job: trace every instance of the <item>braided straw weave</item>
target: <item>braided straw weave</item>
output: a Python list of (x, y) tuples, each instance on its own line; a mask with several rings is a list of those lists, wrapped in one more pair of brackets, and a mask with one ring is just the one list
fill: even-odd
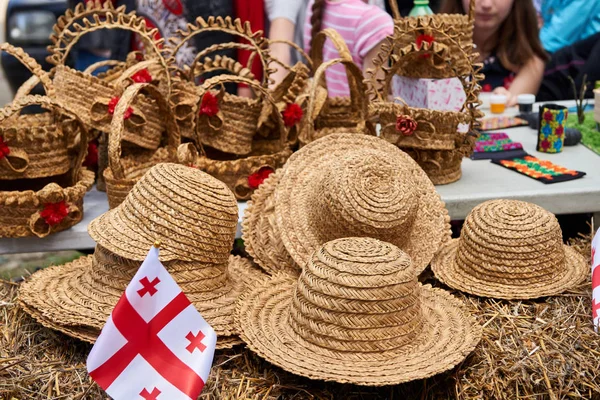
[(473, 209), (465, 221), (460, 237), (445, 244), (436, 255), (432, 263), (432, 268), (437, 278), (451, 287), (467, 293), (485, 297), (509, 299), (528, 299), (559, 294), (583, 281), (589, 272), (589, 268), (585, 259), (574, 250), (563, 244), (561, 230), (557, 220), (553, 214), (534, 204), (513, 200), (492, 200), (483, 203)]
[[(36, 137), (31, 139), (39, 148), (30, 161), (35, 160), (29, 167), (42, 169), (47, 168), (49, 177), (30, 179), (0, 181), (0, 237), (16, 237), (33, 236), (44, 237), (52, 233), (67, 229), (80, 221), (83, 216), (83, 197), (93, 184), (94, 173), (81, 167), (87, 151), (87, 130), (76, 116), (69, 114), (61, 104), (47, 97), (37, 96), (24, 96), (0, 111), (0, 126), (11, 124), (23, 107), (30, 105), (39, 105), (52, 113), (70, 117), (79, 125), (80, 139), (79, 151), (74, 160), (67, 163), (67, 168), (58, 169), (51, 156), (42, 155), (39, 149), (67, 158), (67, 140), (61, 139), (63, 149), (45, 144), (51, 139), (57, 140), (56, 137)], [(58, 219), (45, 216), (47, 210), (59, 206), (61, 214)], [(31, 132), (36, 132), (35, 127), (30, 127)], [(8, 144), (13, 143), (9, 134)], [(49, 163), (43, 163), (46, 158)], [(17, 134), (24, 132), (17, 130)]]
[(235, 235), (237, 223), (237, 204), (233, 195), (223, 183), (195, 169), (175, 164), (159, 164), (148, 171), (119, 207), (94, 220), (88, 227), (90, 235), (98, 243), (95, 254), (59, 267), (53, 267), (36, 273), (21, 289), (21, 300), (44, 317), (59, 326), (91, 328), (99, 332), (155, 240), (161, 240), (160, 260), (191, 301), (220, 336), (231, 336), (239, 333), (233, 317), (236, 300), (245, 289), (263, 279), (263, 275), (246, 260), (229, 254)]
[[(158, 163), (176, 160), (177, 147), (180, 141), (178, 128), (168, 103), (153, 85), (145, 83), (138, 83), (128, 87), (119, 101), (115, 110), (108, 146), (108, 165), (103, 174), (105, 181), (109, 204), (111, 209), (120, 204), (134, 185), (149, 168)], [(155, 100), (159, 111), (166, 126), (167, 140), (166, 146), (141, 154), (137, 153), (125, 158), (121, 159), (121, 142), (126, 123), (124, 115), (135, 99), (143, 91)]]
[[(277, 184), (271, 196), (274, 200), (262, 198), (252, 206), (244, 216), (244, 240), (256, 255), (265, 252), (280, 254), (280, 240), (299, 268), (305, 266), (311, 254), (325, 242), (338, 238), (353, 236), (373, 237), (395, 244), (411, 256), (418, 272), (423, 271), (439, 247), (450, 238), (449, 216), (443, 202), (425, 174), (411, 158), (394, 146), (378, 138), (366, 135), (344, 134), (331, 134), (308, 145), (292, 155), (277, 177)], [(270, 264), (271, 258), (256, 260), (267, 271), (290, 269), (289, 263), (281, 266)], [(277, 239), (259, 251), (257, 247), (266, 245), (265, 239), (273, 236)], [(272, 235), (271, 217), (276, 221), (278, 234)], [(260, 236), (260, 244), (253, 241)]]
[[(450, 78), (459, 75), (469, 75), (471, 67), (470, 61), (462, 56), (463, 52), (469, 54), (473, 53), (473, 44), (472, 40), (475, 12), (476, 0), (470, 0), (468, 15), (456, 14), (437, 14), (401, 18), (396, 2), (390, 0), (390, 5), (394, 13), (394, 53), (402, 59), (397, 73), (402, 76), (417, 78)], [(440, 59), (436, 56), (430, 57), (422, 57), (419, 53), (419, 49), (426, 52), (434, 50), (443, 49), (444, 55)], [(431, 44), (426, 41), (418, 42), (418, 37), (425, 35), (434, 40)], [(410, 47), (417, 51), (406, 52)]]
[[(477, 54), (472, 52), (472, 42), (465, 48), (450, 49), (446, 44), (441, 43), (425, 44), (419, 47), (414, 44), (397, 49), (402, 37), (402, 31), (396, 28), (395, 33), (392, 37), (388, 37), (382, 46), (382, 50), (374, 60), (375, 69), (368, 71), (369, 79), (368, 92), (373, 101), (370, 106), (370, 115), (378, 119), (381, 125), (381, 136), (386, 140), (396, 145), (410, 154), (426, 172), (434, 184), (447, 184), (460, 179), (462, 158), (471, 155), (477, 137), (478, 119), (483, 115), (477, 108), (480, 104), (478, 97), (480, 89), (478, 82), (482, 79), (481, 64), (476, 63)], [(410, 107), (401, 98), (399, 103), (388, 100), (393, 77), (402, 70), (403, 64), (416, 58), (426, 60), (437, 60), (452, 73), (445, 73), (444, 78), (457, 77), (461, 82), (466, 95), (466, 100), (459, 112), (433, 110)], [(396, 125), (398, 118), (411, 118), (416, 124), (416, 130), (407, 133), (397, 130)], [(421, 66), (418, 71), (429, 78), (436, 77), (436, 67)], [(465, 66), (462, 67), (454, 62), (455, 57), (464, 61)], [(459, 40), (448, 35), (448, 41)], [(441, 36), (446, 34), (443, 30), (437, 33)], [(385, 76), (381, 80), (377, 78), (381, 73)]]
[[(109, 104), (113, 98), (121, 96), (125, 86), (131, 83), (130, 76), (145, 68), (151, 71), (162, 71), (163, 95), (168, 96), (170, 81), (167, 64), (161, 53), (162, 39), (154, 40), (156, 29), (149, 30), (143, 17), (136, 16), (135, 12), (125, 13), (124, 6), (115, 9), (109, 0), (103, 5), (97, 0), (93, 2), (80, 3), (74, 10), (68, 10), (56, 23), (49, 48), (48, 62), (56, 66), (52, 71), (56, 97), (60, 100), (82, 119), (89, 129), (96, 129), (109, 133), (112, 119)], [(143, 40), (150, 55), (150, 60), (134, 64), (127, 69), (116, 79), (103, 79), (84, 72), (77, 71), (65, 65), (70, 51), (84, 35), (102, 29), (124, 29), (136, 34)], [(132, 104), (132, 114), (125, 125), (122, 139), (147, 149), (156, 149), (160, 143), (160, 138), (165, 127), (160, 114), (158, 105), (151, 99), (141, 96)]]
[(242, 332), (240, 336), (252, 350), (272, 363), (290, 372), (315, 379), (374, 386), (390, 385), (424, 378), (449, 370), (466, 358), (481, 339), (481, 328), (469, 313), (465, 305), (445, 291), (417, 283), (417, 275), (409, 257), (395, 246), (372, 238), (344, 238), (325, 243), (314, 252), (297, 281), (286, 275), (278, 275), (247, 292), (238, 304), (237, 315)]
[[(334, 29), (324, 29), (314, 38), (311, 53), (313, 60), (313, 65), (316, 69), (309, 95), (309, 103), (306, 117), (303, 122), (299, 138), (300, 145), (305, 145), (319, 138), (332, 133), (354, 133), (375, 135), (374, 127), (368, 119), (367, 98), (365, 94), (366, 89), (363, 83), (363, 77), (361, 69), (354, 63), (344, 40)], [(340, 62), (345, 66), (350, 92), (350, 97), (328, 97), (325, 76), (326, 69)], [(323, 48), (328, 38), (338, 50), (340, 58), (323, 63)]]
[[(192, 143), (187, 143), (181, 146), (178, 151), (178, 159), (180, 163), (201, 169), (225, 183), (233, 192), (238, 200), (245, 200), (249, 199), (255, 188), (250, 186), (249, 177), (263, 169), (267, 168), (273, 171), (283, 166), (291, 154), (287, 137), (288, 131), (285, 126), (281, 115), (278, 111), (273, 100), (267, 90), (252, 80), (238, 76), (217, 76), (206, 81), (202, 87), (208, 88), (226, 78), (229, 82), (244, 83), (251, 87), (261, 94), (263, 103), (268, 103), (272, 106), (268, 108), (277, 122), (279, 135), (276, 139), (279, 143), (278, 150), (274, 154), (250, 155), (242, 158), (226, 159), (212, 159), (206, 156), (199, 157)], [(200, 138), (203, 133), (199, 132)]]

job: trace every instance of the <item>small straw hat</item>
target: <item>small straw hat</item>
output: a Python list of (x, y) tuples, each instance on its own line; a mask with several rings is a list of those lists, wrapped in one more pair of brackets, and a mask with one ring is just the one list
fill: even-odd
[(310, 378), (372, 386), (390, 385), (424, 378), (449, 370), (465, 359), (481, 339), (481, 328), (461, 301), (443, 290), (420, 284), (409, 256), (392, 244), (369, 238), (344, 238), (328, 242), (315, 251), (297, 280), (285, 274), (279, 274), (248, 291), (238, 303), (237, 314), (241, 330), (240, 336), (252, 350), (272, 363), (290, 372)]
[(120, 206), (93, 221), (88, 230), (97, 243), (95, 254), (61, 266), (49, 268), (35, 273), (21, 288), (21, 300), (34, 316), (46, 325), (89, 341), (94, 340), (156, 239), (162, 241), (160, 260), (180, 286), (185, 294), (219, 335), (224, 337), (236, 335), (238, 330), (234, 322), (235, 303), (242, 292), (265, 277), (245, 259), (230, 255), (237, 224), (237, 204), (233, 195), (224, 184), (198, 170), (175, 164), (157, 164), (143, 177)]
[[(282, 269), (289, 270), (293, 265), (272, 265), (270, 258), (261, 257), (260, 253), (281, 251), (281, 243), (298, 267), (303, 267), (315, 250), (328, 241), (349, 236), (371, 237), (390, 242), (409, 254), (419, 273), (424, 270), (439, 247), (450, 238), (449, 216), (444, 204), (431, 182), (416, 162), (396, 147), (376, 137), (340, 133), (329, 135), (309, 144), (291, 156), (284, 168), (276, 173), (276, 187), (261, 185), (245, 215), (243, 238), (256, 262), (271, 274)], [(267, 191), (273, 191), (267, 196), (263, 195)]]
[(513, 200), (492, 200), (483, 203), (474, 208), (466, 219), (459, 239), (455, 239), (443, 245), (432, 261), (432, 269), (437, 278), (452, 288), (478, 296), (508, 299), (528, 299), (559, 294), (583, 281), (589, 272), (589, 267), (584, 258), (573, 249), (563, 244), (561, 230), (557, 220), (553, 214), (534, 204)]

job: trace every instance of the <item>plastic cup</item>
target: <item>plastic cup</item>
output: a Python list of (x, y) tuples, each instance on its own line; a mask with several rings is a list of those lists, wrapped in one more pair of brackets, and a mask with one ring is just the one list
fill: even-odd
[(491, 96), (490, 97), (490, 109), (492, 113), (497, 114), (501, 114), (505, 112), (507, 97), (506, 95), (501, 95), (495, 94)]
[(534, 94), (522, 94), (517, 96), (517, 100), (519, 108), (520, 113), (531, 113), (533, 110), (533, 103), (534, 105), (536, 99)]

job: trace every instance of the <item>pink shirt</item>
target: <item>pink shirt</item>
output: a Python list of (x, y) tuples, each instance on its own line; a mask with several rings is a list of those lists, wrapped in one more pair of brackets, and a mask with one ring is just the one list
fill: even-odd
[[(350, 51), (354, 62), (362, 69), (365, 55), (386, 37), (393, 34), (394, 25), (391, 16), (377, 6), (367, 4), (360, 0), (342, 0), (336, 1), (326, 0), (323, 15), (321, 29), (333, 28), (343, 37)], [(345, 69), (342, 64), (336, 64), (326, 71), (327, 86), (330, 97), (350, 95)], [(312, 15), (313, 0), (309, 4), (304, 29), (304, 47), (306, 51), (310, 51), (309, 47), (311, 31), (310, 19)], [(339, 57), (338, 52), (330, 40), (326, 40), (323, 53), (324, 62)]]

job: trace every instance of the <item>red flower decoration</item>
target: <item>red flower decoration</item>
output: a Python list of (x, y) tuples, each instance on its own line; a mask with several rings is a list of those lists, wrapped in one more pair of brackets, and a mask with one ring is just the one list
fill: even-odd
[(482, 92), (489, 93), (487, 92), (492, 92), (493, 89), (491, 84), (488, 83), (488, 84), (483, 85), (482, 90)]
[(396, 126), (395, 125), (396, 130), (406, 136), (412, 135), (417, 128), (417, 123), (412, 117), (405, 115), (401, 115), (397, 117)]
[(203, 96), (202, 99), (199, 114), (203, 114), (209, 116), (207, 117), (212, 117), (218, 114), (219, 110), (218, 98), (210, 92), (206, 92)]
[[(431, 35), (423, 34), (419, 34), (416, 39), (416, 43), (418, 50), (421, 50), (422, 46), (424, 42), (428, 43), (430, 45), (434, 42), (435, 38)], [(432, 54), (424, 54), (419, 57), (421, 58), (430, 58)]]
[(553, 115), (551, 111), (546, 111), (544, 114), (544, 120), (549, 122), (552, 121), (553, 117)]
[[(120, 99), (120, 97), (116, 96), (112, 97), (108, 104), (108, 112), (110, 115), (114, 115), (115, 110), (118, 103)], [(124, 119), (129, 119), (133, 113), (133, 109), (130, 107), (128, 107), (124, 114)]]
[(152, 77), (150, 73), (147, 68), (145, 68), (132, 75), (131, 78), (132, 80), (137, 83), (148, 83), (152, 82)]
[(284, 121), (285, 126), (290, 127), (298, 123), (302, 118), (303, 114), (303, 110), (297, 103), (291, 103), (286, 106), (286, 109), (282, 112), (282, 116)]
[(416, 41), (417, 48), (420, 50), (421, 49), (424, 42), (428, 43), (430, 45), (435, 41), (434, 37), (431, 35), (423, 34), (421, 34), (417, 36)]
[(98, 147), (96, 143), (92, 141), (88, 143), (88, 151), (85, 159), (83, 163), (84, 166), (93, 168), (97, 165), (98, 161)]
[(10, 153), (10, 149), (6, 143), (5, 144), (4, 140), (2, 136), (0, 136), (0, 159), (1, 159), (9, 155)]
[(268, 178), (270, 174), (275, 171), (270, 167), (266, 166), (265, 167), (261, 167), (258, 171), (248, 176), (248, 184), (251, 189), (257, 189), (264, 181), (264, 180)]
[(44, 209), (40, 213), (40, 215), (45, 221), (49, 226), (54, 226), (59, 224), (67, 217), (68, 213), (68, 207), (65, 201), (61, 201), (57, 203), (48, 203), (44, 205)]

